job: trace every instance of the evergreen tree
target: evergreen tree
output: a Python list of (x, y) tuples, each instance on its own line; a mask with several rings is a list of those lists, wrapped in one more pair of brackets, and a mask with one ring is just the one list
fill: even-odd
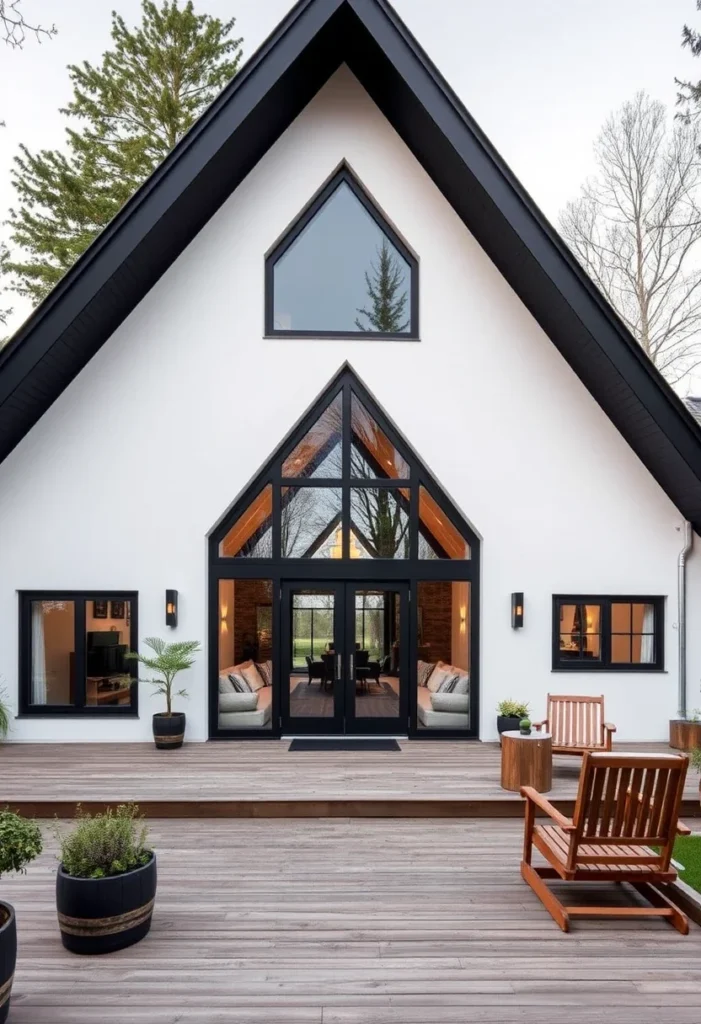
[(403, 289), (405, 273), (399, 261), (392, 251), (386, 239), (383, 239), (382, 247), (378, 252), (378, 262), (372, 264), (372, 278), (367, 271), (365, 277), (368, 295), (372, 305), (371, 309), (358, 309), (359, 314), (367, 319), (365, 325), (358, 317), (355, 322), (358, 329), (365, 332), (372, 331), (391, 333), (401, 333), (407, 329), (409, 322), (406, 318), (407, 291)]
[(66, 150), (44, 150), (34, 155), (23, 145), (12, 174), (20, 205), (10, 211), (11, 239), (27, 256), (9, 265), (17, 280), (16, 290), (39, 301), (45, 296), (235, 74), (241, 61), (240, 39), (230, 38), (236, 19), (226, 21), (195, 13), (192, 0), (181, 6), (178, 0), (163, 0), (160, 7), (152, 0), (142, 0), (142, 22), (132, 31), (118, 14), (112, 12), (112, 46), (96, 67), (87, 62), (69, 67), (74, 99), (61, 112), (69, 118)]
[[(681, 88), (676, 101), (685, 108), (677, 115), (688, 124), (699, 119), (701, 112), (701, 81), (693, 82), (676, 79), (676, 84)], [(694, 57), (701, 55), (701, 34), (685, 24), (682, 31), (682, 47), (688, 47)], [(701, 0), (696, 0), (697, 11), (701, 11)]]
[[(12, 314), (12, 308), (3, 308), (0, 305), (0, 349), (6, 341), (2, 329), (6, 326), (8, 317)], [(0, 242), (0, 279), (2, 279), (6, 273), (9, 260), (9, 252), (6, 246)], [(5, 290), (0, 286), (0, 293)], [(0, 304), (2, 300), (0, 297)]]

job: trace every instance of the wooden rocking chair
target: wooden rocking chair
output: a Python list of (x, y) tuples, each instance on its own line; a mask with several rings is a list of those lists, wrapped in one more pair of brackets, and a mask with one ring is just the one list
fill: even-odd
[[(658, 886), (677, 880), (676, 872), (670, 865), (675, 836), (689, 834), (691, 830), (677, 821), (688, 764), (687, 755), (639, 755), (603, 753), (584, 753), (573, 820), (559, 813), (546, 798), (531, 787), (521, 787), (521, 793), (526, 799), (524, 847), (520, 873), (564, 932), (569, 931), (570, 918), (576, 916), (665, 917), (681, 934), (688, 934), (688, 921), (685, 915)], [(651, 903), (651, 907), (579, 906), (563, 905), (545, 883), (545, 879), (582, 882), (628, 882)], [(548, 862), (548, 867), (532, 867), (531, 860), (533, 844)], [(554, 825), (534, 825), (536, 810), (549, 816)]]
[(544, 721), (532, 724), (537, 731), (543, 727), (552, 734), (552, 754), (571, 754), (580, 756), (586, 751), (612, 751), (612, 735), (616, 730), (615, 726), (604, 721), (604, 696), (549, 695), (547, 701), (547, 717)]

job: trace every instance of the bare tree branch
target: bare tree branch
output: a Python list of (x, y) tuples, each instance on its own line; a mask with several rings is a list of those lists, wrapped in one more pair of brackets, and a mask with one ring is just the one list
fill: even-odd
[(669, 129), (665, 107), (641, 92), (606, 121), (594, 147), (599, 172), (583, 185), (580, 198), (567, 204), (560, 218), (561, 231), (580, 263), (622, 318), (650, 358), (671, 384), (677, 383), (701, 362), (701, 277), (699, 243), (701, 239), (701, 207), (699, 201), (701, 166), (698, 159), (699, 131), (692, 123), (677, 123)]
[(28, 35), (34, 35), (38, 42), (55, 34), (56, 30), (55, 25), (45, 28), (38, 24), (32, 24), (27, 21), (21, 9), (22, 0), (0, 0), (0, 32), (5, 43), (14, 48), (22, 48)]

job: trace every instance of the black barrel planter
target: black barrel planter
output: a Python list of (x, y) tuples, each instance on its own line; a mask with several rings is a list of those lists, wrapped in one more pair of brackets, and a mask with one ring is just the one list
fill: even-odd
[(107, 953), (128, 947), (144, 938), (150, 929), (156, 893), (157, 878), (155, 853), (146, 865), (124, 874), (97, 879), (76, 878), (66, 874), (60, 864), (57, 875), (56, 896), (59, 926), (64, 947), (74, 953), (89, 955)]
[(519, 731), (521, 718), (517, 716), (497, 716), (497, 727), (501, 744), (501, 734), (506, 731)]
[(0, 903), (0, 1024), (4, 1024), (8, 1017), (12, 983), (15, 969), (17, 945), (15, 916), (13, 907), (8, 904)]
[(155, 744), (158, 749), (176, 749), (182, 746), (184, 738), (186, 719), (185, 713), (175, 712), (169, 716), (165, 713), (157, 713), (153, 715), (153, 732)]

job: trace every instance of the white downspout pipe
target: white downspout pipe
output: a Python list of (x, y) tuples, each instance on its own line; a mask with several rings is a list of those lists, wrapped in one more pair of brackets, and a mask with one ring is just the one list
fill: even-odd
[(684, 545), (678, 556), (678, 652), (679, 656), (678, 717), (682, 720), (686, 719), (687, 713), (686, 656), (686, 573), (687, 558), (692, 549), (693, 541), (693, 531), (691, 523), (686, 521), (682, 529), (684, 537)]

